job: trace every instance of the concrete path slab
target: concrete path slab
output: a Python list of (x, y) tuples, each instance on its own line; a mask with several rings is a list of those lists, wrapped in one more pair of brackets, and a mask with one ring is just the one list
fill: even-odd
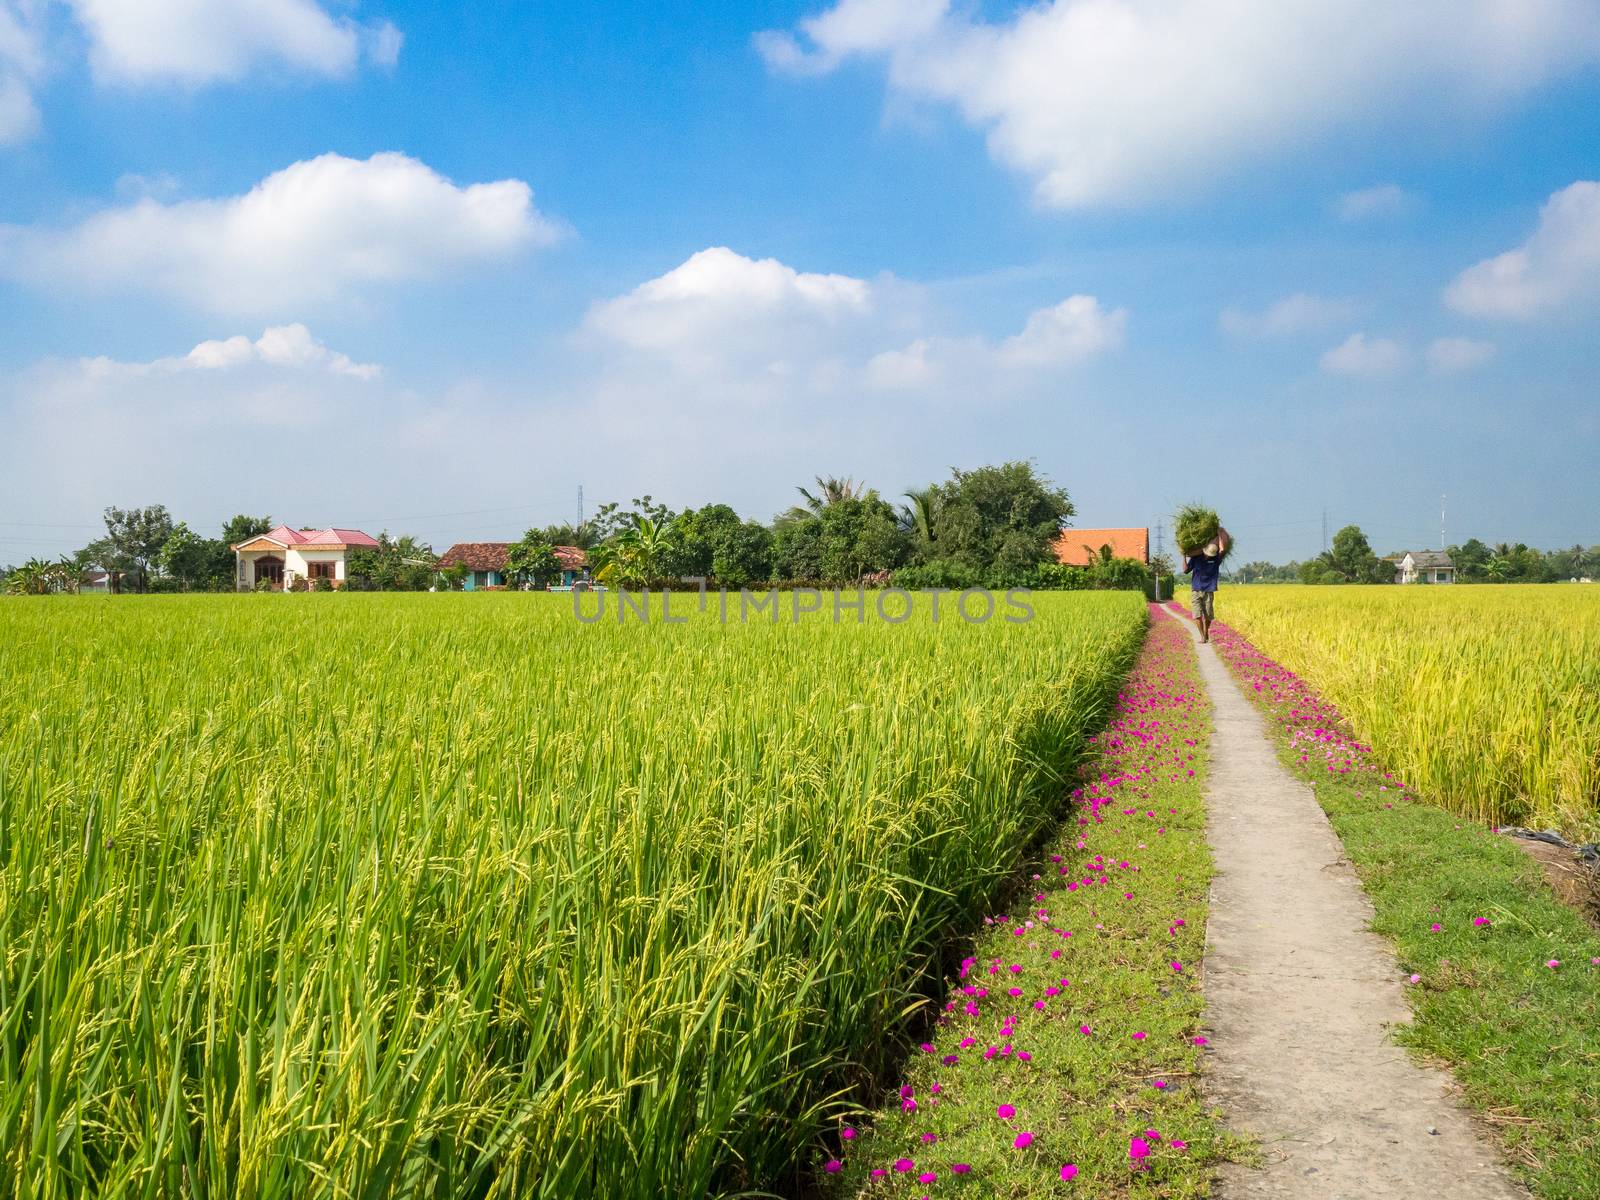
[(1208, 836), (1216, 862), (1205, 957), (1206, 1020), (1212, 1032), (1206, 1085), (1229, 1126), (1260, 1141), (1266, 1165), (1261, 1169), (1229, 1164), (1216, 1182), (1220, 1200), (1261, 1197), (1330, 1200), (1416, 1197), (1431, 1200), (1517, 1200), (1528, 1195), (1501, 1165), (1491, 1144), (1453, 1099), (1449, 1074), (1420, 1065), (1387, 1037), (1388, 1026), (1410, 1020), (1398, 967), (1385, 940), (1368, 931), (1373, 910), (1311, 790), (1280, 763), (1263, 721), (1209, 645), (1201, 644), (1200, 670), (1215, 711), (1208, 798)]

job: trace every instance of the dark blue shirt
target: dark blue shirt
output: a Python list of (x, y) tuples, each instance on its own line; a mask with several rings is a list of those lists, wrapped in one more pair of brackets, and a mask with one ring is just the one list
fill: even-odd
[(1221, 555), (1209, 556), (1202, 554), (1185, 557), (1184, 570), (1191, 574), (1191, 586), (1195, 592), (1213, 592), (1217, 590), (1220, 567), (1222, 560)]

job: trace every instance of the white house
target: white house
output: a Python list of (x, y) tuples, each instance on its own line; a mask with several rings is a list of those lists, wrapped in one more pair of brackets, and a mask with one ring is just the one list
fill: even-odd
[(270, 531), (232, 546), (237, 560), (236, 587), (240, 590), (253, 590), (258, 583), (266, 581), (276, 590), (289, 589), (297, 578), (313, 583), (326, 578), (334, 588), (342, 587), (347, 579), (346, 560), (351, 549), (376, 548), (379, 543), (363, 531), (332, 527), (320, 530), (297, 530), (281, 525)]
[(1403, 584), (1420, 583), (1455, 583), (1456, 569), (1450, 556), (1446, 552), (1423, 550), (1389, 556), (1386, 560), (1395, 566), (1395, 582)]

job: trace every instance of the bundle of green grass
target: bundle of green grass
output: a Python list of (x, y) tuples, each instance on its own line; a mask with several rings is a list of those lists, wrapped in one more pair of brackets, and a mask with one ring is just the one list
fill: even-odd
[(1187, 555), (1206, 553), (1220, 553), (1225, 560), (1232, 552), (1234, 543), (1232, 537), (1222, 526), (1215, 510), (1198, 505), (1184, 505), (1174, 517), (1176, 539), (1181, 550)]

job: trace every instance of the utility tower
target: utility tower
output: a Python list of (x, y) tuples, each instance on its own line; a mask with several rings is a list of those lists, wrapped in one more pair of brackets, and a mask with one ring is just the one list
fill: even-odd
[(1440, 550), (1443, 551), (1446, 547), (1446, 495), (1441, 493), (1441, 525)]
[(581, 483), (577, 486), (577, 511), (578, 515), (576, 528), (581, 530), (584, 523), (584, 510), (583, 487)]

